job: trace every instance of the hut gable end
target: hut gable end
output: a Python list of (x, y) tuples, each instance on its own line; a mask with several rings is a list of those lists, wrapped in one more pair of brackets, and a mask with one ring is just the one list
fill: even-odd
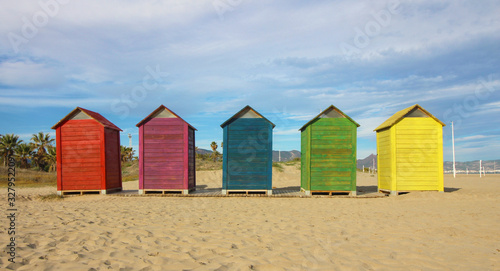
[(177, 116), (176, 116), (169, 111), (165, 109), (160, 111), (159, 111), (150, 118), (177, 118)]
[(404, 117), (419, 118), (428, 118), (431, 117), (424, 112), (418, 108), (414, 108), (414, 109), (407, 113)]
[(358, 127), (360, 126), (360, 125), (347, 115), (344, 113), (339, 109), (332, 105), (330, 106), (315, 117), (313, 118), (307, 123), (298, 130), (300, 131), (304, 131), (307, 127), (308, 126), (314, 123), (319, 119), (326, 118), (345, 118), (347, 119)]
[(187, 124), (191, 129), (196, 130), (198, 130), (195, 128), (179, 116), (169, 109), (163, 105), (160, 105), (160, 106), (145, 118), (139, 122), (136, 126), (136, 127), (140, 127), (148, 122), (153, 119), (174, 119), (176, 118)]
[(62, 119), (55, 125), (51, 129), (56, 129), (61, 126), (65, 124), (67, 121), (71, 120), (75, 120), (92, 119), (96, 121), (105, 127), (108, 128), (119, 131), (123, 131), (115, 125), (104, 117), (98, 113), (79, 107), (77, 107)]
[(261, 118), (263, 117), (259, 115), (259, 114), (252, 110), (248, 110), (248, 111), (240, 115), (238, 118)]
[(91, 117), (84, 113), (80, 110), (76, 112), (73, 115), (68, 118), (68, 120), (79, 120), (88, 119), (92, 119)]
[(273, 129), (276, 125), (270, 121), (251, 107), (247, 105), (237, 113), (230, 118), (222, 124), (221, 125), (222, 129), (223, 128), (231, 123), (236, 120), (239, 119), (248, 118), (246, 119), (252, 118), (256, 119), (259, 118), (264, 120), (271, 124)]
[(417, 104), (416, 104), (412, 106), (404, 109), (396, 113), (385, 121), (374, 130), (375, 131), (379, 131), (384, 129), (389, 128), (395, 125), (405, 118), (409, 117), (412, 118), (419, 117), (417, 118), (429, 117), (433, 119), (438, 123), (443, 126), (447, 126), (444, 123), (427, 111)]
[(319, 116), (319, 118), (345, 118), (345, 116), (337, 110), (336, 110), (332, 108), (332, 109), (329, 110), (324, 112), (324, 113)]

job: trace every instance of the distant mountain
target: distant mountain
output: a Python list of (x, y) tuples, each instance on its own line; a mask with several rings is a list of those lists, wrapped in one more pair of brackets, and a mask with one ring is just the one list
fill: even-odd
[(358, 159), (357, 162), (357, 167), (358, 169), (362, 169), (363, 167), (368, 168), (375, 166), (376, 169), (377, 167), (377, 155), (373, 154), (370, 154), (369, 156), (363, 159)]
[[(466, 173), (467, 171), (470, 173), (479, 173), (479, 167), (480, 163), (479, 159), (474, 161), (464, 162), (456, 162), (456, 169), (457, 173)], [(495, 170), (498, 174), (500, 171), (500, 160), (488, 160), (486, 161), (482, 161), (482, 163), (481, 163), (484, 168), (486, 173), (493, 173)], [(452, 173), (453, 171), (453, 162), (449, 161), (445, 161), (444, 164), (444, 172), (447, 173)]]
[[(301, 152), (296, 150), (288, 151), (278, 151), (274, 150), (273, 153), (273, 162), (284, 161), (289, 161), (294, 159), (295, 158), (300, 158), (301, 156)], [(280, 159), (281, 157), (281, 161)]]
[(196, 151), (197, 154), (211, 154), (212, 152), (212, 150), (210, 150), (198, 148)]
[[(298, 158), (302, 157), (300, 151), (295, 150), (289, 151), (278, 151), (274, 150), (273, 153), (273, 162), (278, 162), (281, 156), (281, 161), (289, 161), (295, 159), (293, 158)], [(211, 154), (213, 150), (210, 150), (198, 148), (197, 152), (195, 153), (202, 154)], [(220, 153), (222, 150), (220, 147), (218, 150)]]
[[(474, 161), (462, 162), (456, 162), (456, 169), (457, 173), (466, 173), (467, 171), (470, 173), (479, 173), (479, 159)], [(362, 169), (364, 164), (364, 168), (372, 167), (374, 160), (375, 168), (377, 168), (377, 155), (372, 154), (367, 157), (363, 159), (357, 159), (357, 168)], [(500, 160), (489, 160), (485, 161), (482, 161), (482, 165), (487, 173), (491, 173), (495, 172), (500, 173)], [(453, 173), (453, 162), (449, 161), (444, 161), (443, 165), (444, 173)]]

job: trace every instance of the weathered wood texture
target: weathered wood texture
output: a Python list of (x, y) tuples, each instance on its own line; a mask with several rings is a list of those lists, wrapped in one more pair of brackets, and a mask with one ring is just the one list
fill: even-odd
[[(162, 117), (148, 117), (147, 121), (142, 121), (138, 124), (140, 137), (139, 148), (140, 157), (139, 158), (139, 189), (191, 190), (195, 188), (196, 184), (195, 173), (195, 139), (194, 128), (182, 119), (175, 117), (164, 118)], [(169, 110), (160, 106), (160, 110)]]
[(318, 118), (302, 129), (301, 136), (301, 188), (307, 191), (356, 191), (356, 144), (357, 124), (346, 118)]
[[(53, 127), (56, 131), (57, 161), (57, 191), (111, 190), (122, 189), (121, 176), (120, 151), (119, 148), (120, 141), (119, 134), (119, 130), (116, 131), (113, 124), (113, 129), (105, 127), (102, 123), (95, 119), (74, 119), (68, 118)], [(77, 110), (85, 110), (76, 108), (73, 112)], [(111, 122), (107, 121), (106, 125)]]
[(188, 176), (189, 180), (188, 185), (188, 189), (197, 187), (196, 186), (196, 168), (195, 161), (196, 157), (195, 148), (195, 133), (194, 129), (189, 128), (188, 133), (188, 156), (189, 160), (188, 165)]
[(106, 156), (105, 154), (106, 164), (106, 187), (122, 187), (121, 165), (120, 144), (120, 140), (119, 131), (113, 130), (108, 128), (104, 128), (105, 136), (105, 148)]
[(423, 117), (421, 112), (418, 117), (403, 117), (390, 127), (386, 127), (377, 131), (378, 171), (378, 182), (379, 190), (397, 191), (430, 190), (444, 191), (443, 180), (443, 153), (442, 130), (443, 124), (438, 121), (425, 111), (429, 116)]
[(237, 118), (227, 123), (223, 128), (224, 145), (223, 148), (223, 190), (272, 190), (272, 134), (273, 124), (264, 118)]

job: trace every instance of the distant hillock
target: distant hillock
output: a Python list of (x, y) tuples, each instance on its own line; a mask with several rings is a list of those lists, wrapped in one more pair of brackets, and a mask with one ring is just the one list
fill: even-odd
[(300, 158), (301, 156), (301, 152), (296, 150), (288, 151), (278, 151), (274, 150), (273, 153), (273, 158), (272, 156), (273, 162), (283, 161), (282, 162), (290, 161), (296, 158)]
[(363, 159), (358, 159), (357, 162), (357, 168), (362, 170), (364, 165), (364, 168), (370, 168), (374, 166), (377, 168), (377, 155), (373, 154), (370, 154), (369, 156)]
[[(467, 171), (470, 173), (479, 173), (479, 167), (480, 163), (479, 159), (474, 161), (462, 162), (456, 162), (456, 169), (457, 173), (466, 173)], [(498, 173), (500, 172), (500, 160), (488, 160), (486, 161), (482, 161), (482, 166), (483, 166), (486, 173), (492, 173), (496, 170), (497, 174)], [(453, 171), (453, 162), (451, 161), (445, 161), (444, 164), (444, 172), (447, 173), (452, 173)]]

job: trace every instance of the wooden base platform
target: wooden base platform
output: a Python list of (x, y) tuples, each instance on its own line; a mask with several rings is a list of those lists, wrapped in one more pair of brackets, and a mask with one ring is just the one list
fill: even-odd
[(247, 195), (245, 196), (254, 195), (268, 195), (268, 196), (272, 195), (272, 190), (224, 190), (223, 188), (222, 193), (222, 195)]
[(118, 192), (122, 191), (122, 188), (114, 188), (116, 189), (98, 190), (65, 190), (57, 191), (57, 195), (61, 196), (66, 195), (75, 195), (94, 194), (100, 194), (105, 195), (114, 192)]
[[(139, 194), (137, 190), (127, 190), (117, 193), (110, 194), (110, 196), (127, 197), (191, 197), (195, 198), (206, 197), (255, 197), (278, 198), (305, 198), (320, 197), (337, 198), (335, 197), (316, 195), (315, 196), (307, 195), (303, 192), (302, 193), (298, 187), (294, 188), (286, 187), (288, 188), (278, 188), (271, 190), (268, 195), (268, 190), (228, 190), (224, 191), (220, 188), (198, 188), (194, 191), (188, 194), (176, 193), (168, 193), (164, 194), (160, 192), (158, 193)], [(388, 197), (384, 194), (375, 192), (366, 193), (361, 191), (355, 196), (337, 196), (340, 197), (356, 199), (379, 198)]]
[(329, 190), (306, 190), (301, 188), (301, 192), (302, 192), (307, 196), (332, 196), (340, 194), (341, 195), (357, 196), (357, 191), (349, 191)]
[(412, 192), (437, 192), (444, 193), (444, 191), (432, 190), (404, 190), (398, 191), (383, 189), (378, 189), (379, 193), (382, 193), (387, 194), (391, 196), (397, 196), (401, 194), (404, 194)]
[(181, 194), (186, 195), (193, 191), (195, 191), (195, 188), (190, 188), (192, 189), (141, 189), (137, 192), (140, 194), (163, 194), (161, 195), (170, 194)]

